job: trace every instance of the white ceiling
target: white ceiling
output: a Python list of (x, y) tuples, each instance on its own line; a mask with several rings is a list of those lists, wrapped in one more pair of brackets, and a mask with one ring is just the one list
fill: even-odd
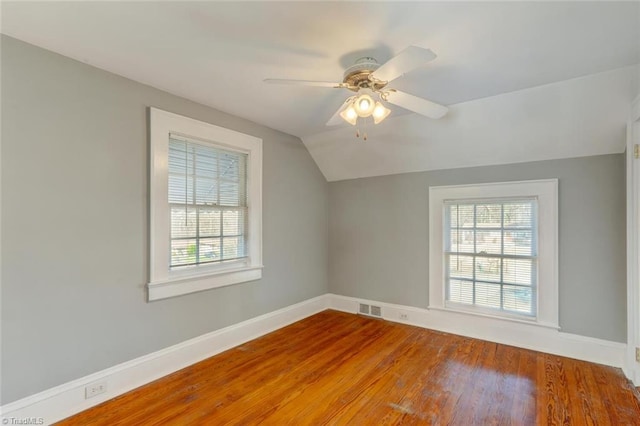
[[(430, 64), (395, 81), (393, 87), (450, 106), (455, 113), (475, 114), (475, 108), (457, 108), (458, 104), (625, 67), (640, 63), (640, 2), (469, 2), (432, 2), (426, 3), (372, 2), (2, 2), (2, 33), (264, 125), (301, 137), (329, 180), (434, 168), (433, 161), (416, 161), (416, 146), (430, 142), (419, 137), (433, 127), (460, 126), (455, 118), (438, 122), (393, 107), (392, 117), (375, 128), (366, 147), (353, 137), (338, 136), (354, 133), (349, 124), (337, 130), (324, 125), (350, 92), (337, 89), (267, 85), (261, 81), (266, 78), (281, 78), (340, 81), (344, 69), (365, 54), (384, 62), (410, 44), (431, 48), (439, 57)], [(448, 167), (459, 167), (471, 162), (461, 156), (454, 139), (443, 143), (451, 148), (437, 150)], [(328, 165), (337, 162), (340, 170), (349, 170), (348, 154), (371, 159), (350, 172), (334, 173)], [(393, 150), (393, 168), (380, 168), (385, 149)], [(624, 87), (630, 87), (628, 80), (637, 78), (637, 70), (624, 73)], [(521, 148), (500, 161), (520, 161)], [(611, 100), (619, 112), (618, 104), (633, 96), (629, 93)], [(602, 145), (600, 152), (621, 151), (620, 142), (614, 148)], [(392, 142), (408, 139), (407, 148)], [(593, 155), (565, 147), (577, 155)], [(491, 138), (487, 138), (487, 151), (492, 151)], [(466, 116), (471, 122), (485, 116)]]

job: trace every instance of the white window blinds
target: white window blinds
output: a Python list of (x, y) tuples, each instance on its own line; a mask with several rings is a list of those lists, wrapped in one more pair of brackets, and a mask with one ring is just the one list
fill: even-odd
[(247, 154), (226, 150), (171, 134), (169, 139), (168, 184), (168, 198), (170, 210), (170, 267), (174, 268), (234, 260), (247, 257), (247, 208)]
[(537, 271), (537, 199), (509, 199), (507, 200), (465, 200), (445, 201), (445, 225), (444, 229), (446, 301), (450, 304), (456, 304), (503, 311), (521, 315), (534, 316), (536, 311)]

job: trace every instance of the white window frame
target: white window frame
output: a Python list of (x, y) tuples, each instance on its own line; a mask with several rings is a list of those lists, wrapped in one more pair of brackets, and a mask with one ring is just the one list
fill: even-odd
[[(473, 315), (487, 316), (504, 320), (520, 322), (559, 329), (558, 300), (558, 179), (553, 179), (523, 181), (429, 187), (429, 194), (429, 309), (433, 309)], [(508, 198), (517, 198), (519, 197), (534, 197), (538, 202), (538, 278), (535, 304), (537, 309), (533, 317), (514, 315), (497, 311), (493, 312), (471, 306), (466, 307), (446, 305), (445, 277), (444, 234), (445, 200), (474, 200)]]
[[(150, 276), (148, 286), (148, 300), (152, 301), (229, 285), (261, 279), (262, 272), (262, 139), (155, 108), (150, 108)], [(190, 267), (170, 268), (170, 208), (168, 200), (168, 143), (170, 134), (176, 134), (223, 149), (230, 150), (247, 154), (248, 229), (247, 234), (248, 256), (244, 259), (216, 264), (197, 265)]]

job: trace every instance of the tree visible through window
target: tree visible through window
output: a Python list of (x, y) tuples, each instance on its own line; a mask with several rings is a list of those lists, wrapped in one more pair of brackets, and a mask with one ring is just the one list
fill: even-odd
[(535, 199), (511, 199), (494, 201), (472, 201), (457, 200), (453, 202), (445, 202), (445, 287), (447, 304), (467, 305), (531, 316), (535, 316), (536, 310), (537, 272), (537, 204)]

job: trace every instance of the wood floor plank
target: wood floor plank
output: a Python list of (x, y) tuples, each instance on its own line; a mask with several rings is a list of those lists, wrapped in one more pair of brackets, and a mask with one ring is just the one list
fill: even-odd
[(517, 381), (514, 392), (514, 396), (512, 408), (511, 424), (516, 425), (531, 425), (535, 424), (536, 412), (536, 397), (538, 393), (536, 386), (536, 360), (537, 354), (532, 351), (525, 351), (517, 350), (518, 358), (517, 373), (515, 374)]
[(62, 421), (59, 425), (284, 425), (537, 425), (640, 425), (640, 396), (618, 369), (483, 341), (336, 311), (325, 311), (191, 366)]

